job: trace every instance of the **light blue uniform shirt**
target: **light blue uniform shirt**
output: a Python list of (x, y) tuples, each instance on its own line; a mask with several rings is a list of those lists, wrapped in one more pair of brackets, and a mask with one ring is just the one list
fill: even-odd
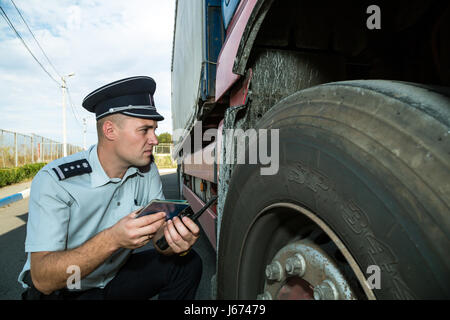
[[(27, 255), (27, 260), (18, 279), (25, 289), (27, 285), (22, 281), (25, 271), (30, 270), (30, 253), (44, 251), (60, 251), (72, 249), (78, 247), (103, 230), (112, 226), (125, 216), (145, 205), (153, 199), (164, 199), (161, 181), (156, 165), (152, 162), (147, 173), (133, 166), (128, 169), (122, 179), (116, 178), (109, 178), (100, 164), (97, 153), (97, 145), (93, 145), (88, 150), (53, 161), (40, 170), (32, 182), (29, 203), (29, 210), (25, 248)], [(96, 287), (103, 288), (115, 275), (131, 254), (131, 250), (122, 248), (118, 250), (90, 274), (81, 280), (81, 289), (85, 290)], [(64, 164), (85, 158), (89, 163), (92, 169), (92, 173), (86, 173), (60, 180), (57, 173), (52, 169)], [(68, 272), (68, 277), (73, 273)]]

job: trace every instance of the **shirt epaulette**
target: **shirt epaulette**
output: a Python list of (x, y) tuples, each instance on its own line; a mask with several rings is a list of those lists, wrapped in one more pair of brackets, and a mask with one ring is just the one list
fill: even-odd
[(92, 168), (91, 167), (86, 159), (80, 159), (82, 160), (78, 160), (60, 165), (54, 168), (52, 168), (60, 180), (62, 180), (75, 176), (87, 173), (91, 173), (92, 172)]

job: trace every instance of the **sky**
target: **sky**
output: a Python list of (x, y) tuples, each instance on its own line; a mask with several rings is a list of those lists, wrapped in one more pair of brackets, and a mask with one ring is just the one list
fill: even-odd
[[(72, 104), (67, 100), (66, 106), (67, 126), (67, 143), (83, 147), (83, 118), (87, 119), (87, 133), (86, 138), (88, 147), (97, 142), (95, 115), (86, 111), (81, 105), (84, 97), (94, 90), (106, 84), (126, 77), (142, 75), (152, 77), (157, 83), (154, 98), (158, 112), (164, 116), (165, 120), (158, 123), (158, 134), (172, 131), (171, 108), (171, 76), (170, 72), (175, 6), (175, 0), (77, 0), (13, 0), (33, 33), (60, 76), (76, 73), (66, 79)], [(62, 89), (41, 68), (8, 25), (3, 17), (0, 17), (0, 129), (28, 134), (32, 133), (62, 142), (63, 133)], [(30, 49), (43, 66), (56, 80), (60, 79), (42, 53), (10, 0), (0, 0), (0, 4)]]

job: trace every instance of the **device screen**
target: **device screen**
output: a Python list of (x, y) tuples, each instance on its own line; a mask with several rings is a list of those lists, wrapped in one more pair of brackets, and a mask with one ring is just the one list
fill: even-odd
[(166, 220), (169, 220), (173, 218), (179, 214), (190, 205), (186, 203), (177, 203), (157, 202), (153, 202), (141, 210), (137, 218), (147, 215), (152, 214), (159, 212), (165, 212), (166, 214)]

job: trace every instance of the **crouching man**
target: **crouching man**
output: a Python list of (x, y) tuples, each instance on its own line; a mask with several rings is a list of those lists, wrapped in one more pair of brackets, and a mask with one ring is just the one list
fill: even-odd
[[(202, 271), (201, 259), (191, 248), (199, 236), (199, 227), (187, 217), (166, 221), (164, 212), (137, 218), (137, 210), (153, 199), (164, 199), (160, 176), (153, 160), (152, 149), (158, 142), (155, 131), (163, 117), (156, 110), (153, 98), (156, 85), (153, 79), (148, 77), (134, 77), (120, 80), (104, 86), (89, 94), (83, 101), (83, 107), (96, 114), (98, 137), (98, 143), (87, 150), (54, 161), (44, 167), (34, 178), (31, 189), (25, 248), (27, 260), (18, 280), (27, 289), (22, 296), (27, 299), (148, 299), (158, 294), (159, 299), (194, 299)], [(164, 255), (152, 249), (133, 254), (132, 250), (146, 245), (160, 228), (164, 228), (164, 234), (170, 247), (169, 252)]]

